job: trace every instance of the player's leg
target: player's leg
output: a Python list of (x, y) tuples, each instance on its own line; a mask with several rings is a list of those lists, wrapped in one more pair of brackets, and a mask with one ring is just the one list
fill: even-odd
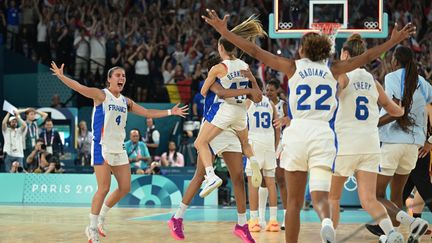
[(248, 129), (247, 128), (240, 130), (236, 130), (236, 133), (239, 138), (242, 148), (243, 154), (249, 159), (250, 163), (250, 167), (252, 171), (251, 180), (252, 186), (256, 188), (257, 188), (261, 185), (262, 181), (262, 177), (259, 165), (257, 160), (255, 156), (254, 157), (254, 152), (252, 147), (249, 143), (248, 136)]
[(248, 227), (246, 215), (246, 197), (245, 186), (244, 173), (242, 159), (242, 154), (238, 152), (225, 152), (222, 154), (227, 166), (233, 186), (237, 209), (238, 215), (238, 221), (233, 231), (234, 234), (239, 237), (245, 242), (255, 242), (250, 233)]
[[(248, 187), (249, 204), (250, 214), (250, 220), (248, 221), (249, 229), (252, 232), (259, 232), (261, 231), (261, 227), (259, 223), (258, 212), (258, 188), (252, 186), (252, 173), (250, 169), (247, 171)], [(250, 163), (249, 159), (247, 163)]]
[(262, 180), (262, 183), (258, 190), (258, 206), (259, 222), (261, 227), (264, 228), (266, 227), (266, 209), (269, 192), (268, 188), (266, 187), (265, 180)]
[(331, 216), (333, 223), (335, 229), (336, 229), (339, 223), (340, 215), (340, 200), (344, 186), (345, 180), (346, 182), (347, 177), (343, 176), (339, 176), (333, 175), (332, 178), (331, 183), (331, 187), (329, 195), (329, 202), (331, 206), (331, 212), (332, 212)]
[(207, 177), (205, 187), (201, 192), (199, 196), (204, 197), (211, 193), (211, 192), (222, 184), (222, 181), (214, 172), (212, 156), (212, 152), (210, 150), (209, 143), (218, 135), (223, 131), (214, 125), (206, 121), (202, 125), (201, 129), (195, 142), (195, 148), (197, 149), (198, 155), (199, 160), (203, 163)]
[(266, 227), (266, 231), (274, 232), (278, 232), (280, 230), (279, 225), (277, 219), (277, 199), (278, 197), (276, 188), (275, 177), (275, 169), (271, 169), (269, 170), (263, 169), (264, 180), (268, 188), (269, 200), (270, 218), (269, 222)]
[(93, 197), (92, 201), (90, 217), (90, 225), (86, 228), (85, 232), (87, 236), (89, 243), (99, 242), (98, 221), (99, 215), (101, 208), (106, 196), (109, 192), (111, 180), (111, 171), (110, 166), (104, 163), (105, 164), (95, 165), (94, 168), (95, 173), (98, 187), (96, 192)]
[(287, 206), (285, 218), (285, 238), (286, 242), (297, 242), (300, 229), (300, 211), (303, 205), (304, 196), (307, 180), (307, 172), (303, 171), (285, 171), (286, 179), (286, 184), (290, 185), (287, 189)]
[[(205, 172), (203, 164), (198, 157), (195, 173), (188, 186), (184, 194), (181, 202), (175, 214), (171, 218), (168, 222), (168, 225), (170, 229), (171, 234), (174, 238), (178, 240), (182, 240), (185, 238), (183, 230), (183, 220), (185, 212), (187, 208), (190, 204), (194, 197), (198, 192), (201, 186), (204, 179)], [(214, 161), (214, 156), (213, 159)]]
[[(279, 167), (279, 163), (278, 166), (276, 168), (276, 174), (275, 172), (276, 178), (276, 182), (277, 186), (279, 189), (279, 191), (282, 203), (284, 214), (284, 218), (285, 218), (287, 206), (287, 186), (285, 178), (285, 171), (283, 168)], [(281, 226), (281, 230), (285, 230), (285, 220), (283, 220)]]
[(403, 236), (399, 232), (395, 231), (390, 218), (387, 213), (387, 211), (383, 205), (377, 200), (376, 195), (376, 188), (377, 174), (372, 172), (365, 171), (359, 170), (356, 174), (357, 181), (358, 187), (358, 193), (362, 208), (365, 209), (378, 224), (385, 234), (387, 238), (392, 240), (392, 242), (396, 240), (396, 238), (399, 242), (403, 242)]

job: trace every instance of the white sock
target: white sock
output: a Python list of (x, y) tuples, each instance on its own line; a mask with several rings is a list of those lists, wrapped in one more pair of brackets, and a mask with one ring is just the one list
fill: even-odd
[(258, 218), (258, 211), (250, 211), (250, 219), (252, 219), (253, 220)]
[(189, 205), (187, 205), (182, 202), (181, 202), (178, 209), (177, 210), (174, 216), (175, 219), (182, 218), (184, 217), (184, 214), (188, 206)]
[(98, 219), (99, 215), (95, 215), (90, 213), (89, 215), (90, 223), (90, 228), (97, 228), (98, 223)]
[(277, 206), (273, 206), (275, 207), (269, 207), (270, 211), (270, 220), (272, 221), (276, 221), (277, 219)]
[(208, 166), (210, 167), (206, 167), (205, 169), (207, 177), (210, 177), (215, 176), (214, 169), (212, 166)]
[(394, 230), (391, 220), (388, 216), (386, 218), (382, 219), (379, 223), (380, 228), (384, 231), (385, 235), (387, 235), (388, 236), (390, 232)]
[(329, 218), (324, 218), (321, 223), (322, 223), (322, 227), (328, 225), (332, 226), (333, 228), (333, 223), (331, 219)]
[(99, 221), (104, 221), (106, 216), (106, 215), (111, 208), (109, 207), (104, 203), (103, 203), (99, 216)]
[(246, 213), (238, 213), (238, 225), (243, 226), (247, 223)]
[(284, 209), (283, 212), (283, 216), (282, 225), (280, 226), (285, 227), (285, 221), (286, 209)]
[(259, 195), (259, 217), (260, 221), (265, 221), (266, 217), (266, 208), (268, 196), (268, 189), (264, 187), (259, 187), (258, 193)]
[(401, 210), (401, 211), (398, 212), (396, 216), (397, 221), (404, 225), (410, 226), (411, 224), (415, 219), (414, 217), (413, 219), (413, 217), (409, 215), (405, 212)]

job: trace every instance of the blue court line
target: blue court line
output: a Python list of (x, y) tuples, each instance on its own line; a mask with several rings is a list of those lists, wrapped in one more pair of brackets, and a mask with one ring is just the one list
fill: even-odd
[[(185, 216), (185, 221), (208, 222), (231, 222), (237, 220), (237, 213), (236, 208), (231, 207), (227, 208), (190, 208), (186, 211)], [(341, 212), (341, 223), (366, 223), (372, 221), (371, 217), (365, 211), (361, 209), (347, 209), (343, 212)], [(162, 213), (146, 216), (132, 218), (128, 220), (147, 221), (167, 221), (174, 214), (176, 209), (174, 209), (170, 212), (166, 213)], [(310, 223), (314, 222), (316, 223), (320, 222), (319, 218), (313, 209), (307, 211), (301, 211), (301, 222)], [(423, 212), (423, 218), (429, 222), (432, 222), (432, 214), (429, 212)], [(283, 211), (278, 209), (278, 221), (283, 221)], [(266, 214), (268, 220), (269, 214), (268, 209)]]

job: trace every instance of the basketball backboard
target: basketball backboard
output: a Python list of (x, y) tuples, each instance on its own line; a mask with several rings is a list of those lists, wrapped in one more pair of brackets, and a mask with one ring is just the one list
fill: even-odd
[(388, 34), (388, 16), (383, 10), (383, 0), (274, 0), (274, 13), (269, 15), (269, 34), (271, 38), (300, 38), (306, 32), (317, 31), (311, 27), (312, 23), (329, 22), (340, 23), (342, 26), (338, 32), (336, 38), (345, 38), (354, 33), (359, 33), (365, 38), (386, 38)]

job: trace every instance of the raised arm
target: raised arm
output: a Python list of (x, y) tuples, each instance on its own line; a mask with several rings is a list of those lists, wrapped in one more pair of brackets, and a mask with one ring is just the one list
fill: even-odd
[(214, 10), (207, 10), (208, 16), (202, 16), (203, 19), (225, 38), (230, 42), (251, 56), (259, 60), (267, 65), (273, 69), (286, 73), (291, 77), (295, 70), (295, 64), (294, 60), (281, 57), (264, 50), (257, 45), (231, 32), (227, 28), (227, 23), (229, 15), (225, 15), (223, 19), (224, 20), (220, 19)]
[(6, 131), (8, 119), (10, 118), (10, 113), (8, 112), (5, 116), (2, 122), (2, 131), (4, 132)]
[[(274, 127), (275, 147), (275, 152), (277, 149), (280, 141), (280, 137), (281, 127), (273, 126)], [(270, 101), (273, 111), (273, 119), (272, 123), (273, 123), (278, 119), (278, 115), (277, 110), (275, 104), (271, 101)]]
[(376, 81), (376, 87), (378, 91), (379, 95), (378, 100), (378, 104), (384, 108), (390, 116), (395, 117), (400, 117), (404, 115), (404, 108), (395, 103), (395, 102), (388, 97), (380, 83)]
[(368, 50), (362, 54), (358, 56), (351, 58), (347, 60), (334, 62), (331, 68), (332, 73), (337, 77), (341, 74), (349, 72), (366, 64), (369, 63), (380, 56), (380, 55), (393, 47), (397, 44), (414, 34), (416, 29), (411, 23), (408, 24), (401, 30), (399, 32), (397, 22), (393, 29), (391, 37), (389, 40), (382, 44), (374, 47)]
[(22, 131), (23, 132), (26, 130), (27, 126), (26, 122), (22, 119), (20, 114), (21, 112), (20, 110), (16, 110), (15, 113), (15, 117), (17, 118), (18, 124), (20, 127), (20, 128)]
[(215, 82), (217, 77), (221, 76), (227, 72), (226, 67), (222, 64), (217, 64), (211, 68), (201, 90), (201, 95), (206, 96), (208, 91), (210, 88)]
[(86, 97), (93, 99), (96, 103), (102, 103), (105, 99), (105, 94), (102, 90), (95, 88), (91, 88), (83, 85), (76, 81), (65, 76), (63, 73), (64, 64), (63, 63), (59, 69), (56, 64), (53, 62), (51, 64), (51, 68), (50, 68), (53, 73), (53, 75), (57, 76), (65, 85)]
[(132, 100), (128, 98), (128, 105), (129, 111), (138, 115), (143, 116), (147, 118), (159, 118), (168, 116), (173, 115), (184, 117), (187, 115), (188, 107), (187, 105), (180, 107), (179, 108), (179, 104), (176, 104), (172, 109), (166, 110), (147, 109), (137, 104)]

